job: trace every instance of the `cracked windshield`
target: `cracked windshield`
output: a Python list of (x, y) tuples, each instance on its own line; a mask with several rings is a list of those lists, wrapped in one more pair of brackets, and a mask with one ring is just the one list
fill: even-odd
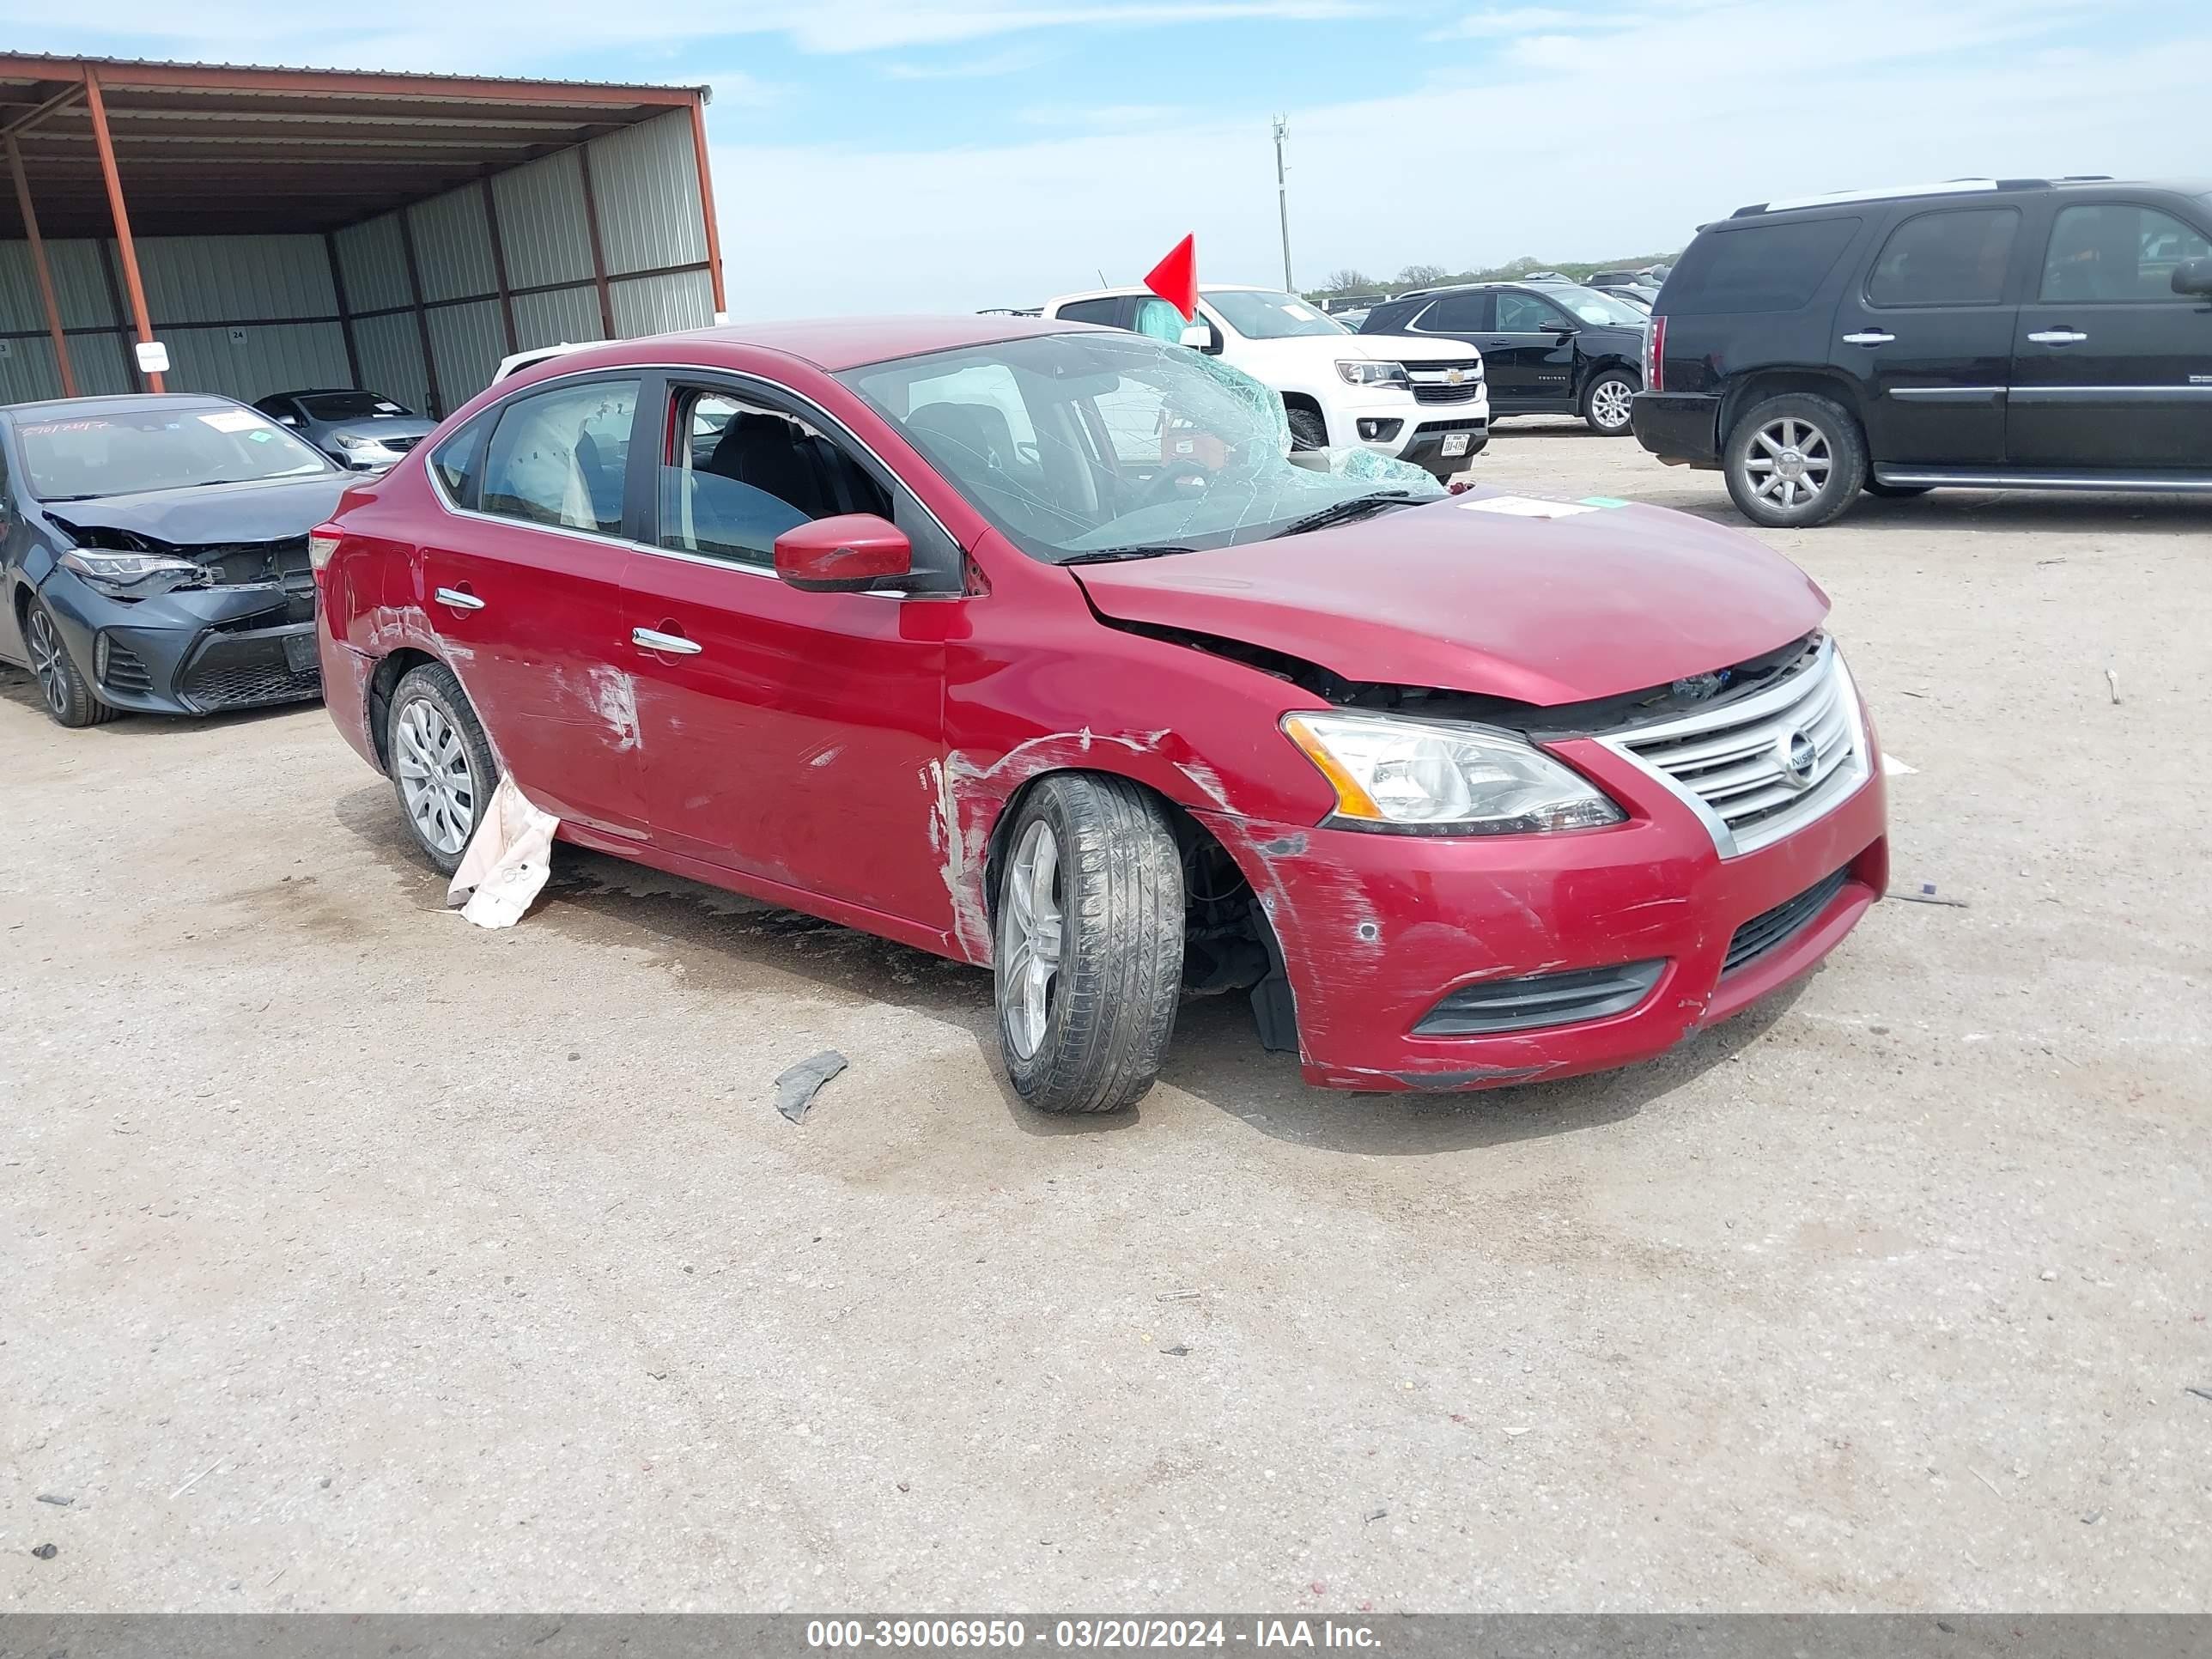
[(1303, 451), (1295, 456), (1281, 399), (1255, 380), (1187, 347), (1102, 331), (1023, 338), (866, 367), (840, 377), (884, 415), (1004, 533), (1036, 558), (1066, 563), (1153, 556), (1267, 539), (1439, 498), (1446, 492), (1423, 470), (1360, 448)]

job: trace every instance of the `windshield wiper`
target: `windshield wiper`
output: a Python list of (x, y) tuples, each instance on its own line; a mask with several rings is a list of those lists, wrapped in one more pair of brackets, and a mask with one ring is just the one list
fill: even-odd
[(1396, 505), (1412, 502), (1412, 492), (1405, 490), (1389, 490), (1370, 493), (1346, 499), (1291, 521), (1270, 539), (1315, 531), (1370, 515)]
[(1197, 550), (1188, 546), (1176, 545), (1139, 544), (1123, 547), (1083, 550), (1067, 556), (1057, 562), (1063, 565), (1071, 565), (1111, 562), (1188, 553)]

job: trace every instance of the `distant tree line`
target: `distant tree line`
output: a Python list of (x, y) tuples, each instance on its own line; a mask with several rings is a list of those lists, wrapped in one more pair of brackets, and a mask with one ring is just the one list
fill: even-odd
[(1638, 269), (1657, 263), (1673, 263), (1677, 254), (1661, 253), (1626, 257), (1595, 262), (1546, 261), (1527, 255), (1490, 268), (1455, 272), (1436, 264), (1408, 264), (1390, 278), (1376, 278), (1355, 268), (1343, 268), (1330, 273), (1320, 285), (1305, 290), (1307, 296), (1316, 300), (1346, 295), (1384, 293), (1455, 283), (1521, 279), (1538, 271), (1553, 270), (1580, 282), (1601, 270)]

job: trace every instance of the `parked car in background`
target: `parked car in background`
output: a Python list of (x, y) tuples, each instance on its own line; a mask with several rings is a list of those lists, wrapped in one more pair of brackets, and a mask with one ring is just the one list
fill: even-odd
[(378, 471), (387, 467), (435, 428), (436, 423), (377, 392), (356, 389), (323, 389), (277, 393), (258, 400), (253, 406), (302, 437), (343, 466), (355, 470)]
[(1340, 309), (1329, 314), (1346, 328), (1356, 331), (1370, 313), (1370, 307), (1353, 307)]
[(79, 398), (0, 407), (0, 659), (28, 665), (50, 715), (64, 726), (89, 726), (125, 710), (195, 714), (311, 698), (319, 691), (307, 533), (332, 512), (350, 480), (331, 459), (258, 411), (223, 398), (174, 395)]
[(1721, 470), (1737, 507), (1759, 525), (1796, 527), (1831, 522), (1864, 492), (1899, 497), (1947, 487), (2212, 492), (2212, 192), (2202, 185), (2132, 184), (2085, 179), (1963, 181), (1757, 204), (1702, 229), (1662, 289), (1653, 328), (1650, 386), (1635, 402), (1634, 428), (1644, 445), (1667, 463)]
[(1479, 348), (1486, 368), (1492, 419), (1515, 415), (1569, 414), (1579, 416), (1601, 435), (1626, 435), (1630, 430), (1630, 401), (1641, 386), (1646, 317), (1627, 302), (1577, 284), (1533, 281), (1463, 285), (1393, 301), (1374, 308), (1362, 325), (1362, 334), (1401, 334), (1456, 340)]
[(1652, 309), (1659, 291), (1659, 283), (1632, 277), (1629, 280), (1608, 281), (1595, 276), (1586, 285), (1613, 298), (1625, 301), (1648, 314)]
[(1310, 1082), (1362, 1090), (1468, 1090), (1570, 1075), (1650, 1056), (1806, 973), (1839, 942), (1886, 884), (1883, 782), (1873, 732), (1808, 578), (1745, 534), (1656, 508), (1550, 502), (1308, 470), (1281, 453), (1277, 414), (1180, 345), (1128, 331), (972, 316), (753, 325), (594, 347), (532, 384), (491, 387), (316, 536), (329, 711), (348, 742), (392, 781), (409, 832), (437, 869), (451, 871), (505, 774), (573, 842), (994, 969), (1001, 1049), (1016, 1091), (1045, 1110), (1088, 1113), (1133, 1104), (1161, 1067), (1182, 992), (1249, 990), (1262, 1042), (1297, 1054)]
[(1364, 447), (1419, 466), (1443, 478), (1458, 472), (1487, 445), (1490, 414), (1481, 355), (1463, 343), (1353, 331), (1287, 292), (1253, 287), (1211, 284), (1200, 289), (1195, 321), (1187, 325), (1176, 307), (1142, 288), (1109, 289), (1056, 297), (1042, 307), (1044, 318), (1117, 327), (1193, 347), (1242, 371), (1282, 397), (1296, 448)]

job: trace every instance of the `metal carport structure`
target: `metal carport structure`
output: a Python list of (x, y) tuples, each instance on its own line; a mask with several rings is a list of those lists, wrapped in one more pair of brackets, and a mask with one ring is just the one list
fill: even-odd
[[(0, 401), (131, 390), (191, 389), (252, 398), (302, 386), (368, 386), (441, 415), (486, 384), (501, 355), (532, 346), (704, 325), (726, 309), (704, 121), (708, 89), (0, 54), (0, 144), (9, 179), (0, 189)], [(170, 357), (167, 375), (140, 371), (131, 345), (158, 341)]]

